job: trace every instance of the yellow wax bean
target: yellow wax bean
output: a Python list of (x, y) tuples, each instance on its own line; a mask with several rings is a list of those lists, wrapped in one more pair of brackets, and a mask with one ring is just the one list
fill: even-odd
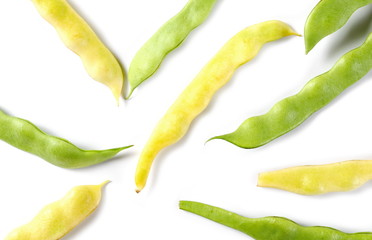
[(101, 199), (101, 193), (102, 187), (110, 181), (107, 181), (99, 185), (87, 185), (74, 187), (61, 199), (44, 207), (32, 221), (27, 224), (20, 227), (11, 232), (4, 240), (56, 240), (60, 239), (73, 229), (93, 212), (97, 207)]
[(347, 161), (336, 163), (323, 165), (305, 166), (294, 167), (260, 174), (258, 180), (258, 186), (265, 187), (276, 188), (304, 195), (315, 195), (333, 192), (347, 191), (355, 189), (361, 186), (368, 181), (372, 179), (372, 160), (356, 160), (352, 161)]
[(298, 35), (293, 29), (286, 24), (280, 21), (269, 21), (251, 26), (240, 32), (227, 42), (217, 54), (202, 70), (178, 98), (158, 124), (147, 143), (138, 162), (135, 179), (137, 188), (137, 192), (141, 191), (145, 186), (153, 161), (158, 153), (164, 148), (175, 143), (183, 137), (187, 131), (192, 121), (206, 108), (214, 94), (218, 90), (228, 82), (236, 69), (243, 64), (254, 58), (265, 43), (272, 41), (291, 35)]
[(31, 0), (43, 18), (47, 20), (56, 30), (66, 46), (78, 55), (79, 55), (87, 72), (93, 79), (106, 85), (110, 88), (117, 101), (118, 101), (122, 91), (124, 78), (123, 72), (121, 67), (117, 60), (107, 47), (102, 42), (90, 27), (78, 13), (70, 6), (66, 0)]

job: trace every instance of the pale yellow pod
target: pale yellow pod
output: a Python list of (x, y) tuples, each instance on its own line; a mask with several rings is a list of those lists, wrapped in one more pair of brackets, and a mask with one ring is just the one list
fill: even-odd
[(61, 199), (44, 207), (32, 221), (12, 231), (4, 240), (59, 240), (85, 219), (96, 209), (100, 202), (102, 187), (110, 181), (107, 181), (99, 185), (86, 185), (74, 187)]
[(117, 101), (121, 94), (123, 86), (124, 77), (122, 69), (118, 61), (106, 46), (102, 42), (91, 28), (86, 22), (69, 4), (66, 0), (31, 0), (43, 18), (47, 20), (56, 30), (66, 46), (78, 55), (79, 55), (87, 72), (93, 79), (106, 85), (110, 88)]
[(295, 167), (269, 172), (261, 173), (258, 178), (258, 187), (264, 187), (275, 188), (304, 195), (317, 195), (332, 192), (340, 192), (353, 190), (361, 186), (372, 179), (372, 160), (353, 160), (330, 164), (323, 165), (303, 166)]
[(138, 162), (135, 179), (137, 188), (137, 192), (141, 191), (145, 186), (153, 161), (158, 153), (164, 148), (177, 142), (185, 135), (191, 123), (208, 105), (215, 93), (228, 82), (235, 71), (238, 67), (255, 57), (264, 44), (291, 35), (298, 35), (292, 28), (283, 22), (274, 20), (257, 24), (244, 29), (227, 42), (222, 48), (202, 70), (182, 93), (159, 122), (152, 134), (145, 147)]

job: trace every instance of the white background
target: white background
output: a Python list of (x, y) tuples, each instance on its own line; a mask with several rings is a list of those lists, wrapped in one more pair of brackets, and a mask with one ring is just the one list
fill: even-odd
[[(354, 191), (313, 197), (302, 196), (282, 191), (255, 187), (258, 173), (302, 164), (321, 164), (354, 159), (372, 159), (372, 153), (372, 73), (368, 75), (292, 132), (258, 149), (246, 150), (220, 140), (204, 143), (208, 138), (235, 130), (246, 118), (267, 112), (274, 103), (283, 98), (295, 94), (310, 79), (326, 71), (346, 52), (361, 44), (371, 28), (372, 5), (357, 11), (343, 29), (322, 41), (307, 57), (304, 53), (303, 38), (291, 37), (266, 45), (255, 59), (241, 67), (227, 85), (219, 91), (206, 111), (194, 122), (187, 136), (158, 156), (146, 189), (138, 195), (134, 190), (134, 173), (138, 157), (154, 126), (179, 94), (228, 39), (247, 26), (263, 21), (274, 19), (285, 21), (302, 34), (306, 18), (318, 1), (276, 0), (249, 1), (245, 0), (219, 0), (208, 20), (193, 32), (181, 47), (169, 54), (157, 73), (136, 91), (132, 100), (121, 103), (118, 108), (108, 88), (90, 78), (85, 71), (78, 56), (65, 47), (52, 27), (38, 14), (31, 1), (2, 0), (0, 4), (0, 24), (1, 28), (0, 49), (0, 109), (12, 115), (28, 119), (48, 133), (65, 138), (84, 149), (102, 149), (135, 144), (133, 148), (125, 151), (114, 160), (95, 166), (78, 170), (67, 170), (56, 167), (37, 157), (21, 151), (0, 141), (0, 179), (1, 187), (0, 210), (0, 239), (4, 238), (11, 230), (31, 220), (44, 205), (61, 198), (75, 185), (97, 184), (107, 179), (113, 180), (106, 188), (101, 206), (90, 218), (63, 239), (214, 239), (250, 239), (243, 234), (178, 209), (178, 200), (195, 200), (218, 206), (251, 217), (260, 217), (274, 215), (286, 217), (305, 225), (321, 225), (334, 227), (347, 232), (372, 231), (372, 183)], [(158, 28), (186, 4), (187, 0), (121, 0), (70, 0), (72, 4), (86, 19), (127, 69), (137, 50)]]

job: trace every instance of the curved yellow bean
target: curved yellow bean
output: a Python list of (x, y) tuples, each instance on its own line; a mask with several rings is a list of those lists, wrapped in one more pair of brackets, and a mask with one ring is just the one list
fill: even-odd
[(355, 160), (353, 161), (347, 161), (336, 163), (323, 165), (303, 166), (295, 167), (274, 171), (262, 173), (259, 175), (258, 182), (258, 186), (265, 187), (276, 188), (304, 195), (314, 195), (323, 194), (331, 192), (339, 192), (352, 190), (361, 186), (370, 180), (372, 180), (372, 160)]
[(272, 41), (291, 35), (298, 35), (293, 29), (286, 24), (280, 21), (269, 21), (251, 26), (240, 32), (227, 42), (217, 54), (202, 70), (178, 98), (158, 124), (147, 143), (138, 162), (135, 179), (138, 193), (144, 188), (149, 174), (152, 163), (158, 153), (164, 148), (175, 143), (184, 136), (193, 120), (206, 108), (214, 94), (218, 90), (228, 82), (236, 69), (243, 64), (254, 58), (265, 43)]
[(66, 46), (78, 55), (79, 55), (87, 72), (93, 79), (106, 85), (110, 88), (117, 101), (120, 97), (123, 85), (124, 75), (121, 67), (117, 60), (107, 47), (102, 42), (90, 27), (78, 13), (70, 6), (66, 0), (31, 0), (43, 18), (49, 22), (56, 30)]
[(97, 207), (101, 199), (101, 193), (102, 187), (110, 181), (107, 181), (99, 185), (87, 185), (74, 187), (61, 199), (44, 207), (32, 221), (12, 231), (4, 240), (55, 240), (60, 239), (64, 236), (91, 214)]

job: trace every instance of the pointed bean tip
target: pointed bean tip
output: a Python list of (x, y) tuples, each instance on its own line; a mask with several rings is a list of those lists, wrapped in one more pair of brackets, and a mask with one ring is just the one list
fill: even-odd
[(111, 180), (107, 180), (103, 182), (99, 185), (101, 188), (105, 186), (109, 183), (111, 182)]
[(126, 149), (133, 147), (135, 145), (129, 145), (127, 146), (121, 147), (117, 149), (119, 152)]
[(293, 29), (295, 28), (290, 27), (292, 26), (287, 25), (288, 27), (288, 31), (289, 35), (294, 35), (295, 36), (302, 37), (302, 35), (298, 33)]
[(217, 136), (213, 137), (209, 139), (205, 142), (205, 145), (209, 142), (213, 140), (220, 139), (221, 139), (221, 136)]
[(136, 189), (135, 190), (138, 195), (143, 189), (144, 187), (144, 185), (143, 185), (136, 183)]
[(120, 104), (120, 95), (121, 97), (120, 91), (112, 90), (112, 95), (113, 93), (116, 103), (116, 104), (119, 108)]
[(306, 37), (305, 39), (305, 53), (306, 55), (312, 50), (315, 45), (313, 45), (313, 46), (309, 44), (306, 40)]
[(224, 134), (226, 135), (221, 135), (213, 137), (207, 140), (205, 143), (206, 145), (209, 141), (216, 140), (221, 140), (230, 141), (226, 139), (226, 136), (229, 134)]
[(130, 88), (129, 92), (126, 97), (123, 98), (126, 100), (130, 100), (131, 97), (134, 90), (133, 88)]
[(132, 84), (131, 81), (127, 81), (129, 82), (128, 87), (128, 92), (126, 97), (124, 98), (127, 100), (131, 99), (132, 96), (135, 90), (137, 89), (138, 85), (139, 84)]

